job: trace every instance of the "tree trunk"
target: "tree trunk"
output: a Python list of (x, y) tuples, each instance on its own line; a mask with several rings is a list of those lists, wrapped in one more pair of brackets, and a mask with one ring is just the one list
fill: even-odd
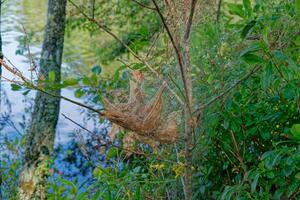
[(193, 106), (192, 77), (191, 73), (190, 48), (190, 37), (192, 24), (197, 0), (184, 0), (185, 5), (184, 22), (185, 28), (183, 41), (184, 51), (183, 55), (184, 65), (184, 72), (186, 80), (185, 79), (186, 85), (186, 101), (184, 110), (185, 112), (185, 166), (186, 164), (185, 171), (185, 182), (184, 186), (185, 198), (187, 200), (192, 200), (193, 194), (192, 182), (192, 178), (193, 174), (192, 175), (193, 156), (192, 151), (194, 144), (193, 145), (194, 123), (194, 119), (192, 115)]
[[(20, 176), (20, 185), (19, 198), (23, 200), (32, 199), (46, 199), (47, 190), (46, 190), (47, 180), (53, 148), (55, 136), (55, 131), (58, 119), (60, 99), (56, 97), (53, 97), (38, 91), (35, 99), (34, 110), (32, 114), (32, 120), (27, 137), (23, 169)], [(66, 9), (66, 0), (48, 0), (48, 7), (47, 22), (42, 49), (40, 64), (40, 74), (47, 79), (50, 71), (55, 72), (55, 82), (60, 82), (60, 76), (64, 38), (64, 32)], [(50, 92), (60, 95), (60, 90), (52, 91)]]

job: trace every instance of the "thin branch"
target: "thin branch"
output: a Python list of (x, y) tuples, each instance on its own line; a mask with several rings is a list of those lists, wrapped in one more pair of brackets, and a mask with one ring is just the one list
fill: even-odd
[(200, 113), (201, 115), (201, 111), (209, 106), (221, 98), (226, 95), (230, 92), (236, 87), (243, 82), (249, 78), (254, 74), (261, 69), (262, 66), (257, 66), (259, 67), (254, 67), (250, 72), (235, 83), (233, 85), (228, 88), (223, 92), (217, 96), (214, 97), (206, 103), (202, 105), (198, 108), (195, 110), (193, 114), (195, 114), (197, 117)]
[(247, 167), (244, 162), (243, 159), (243, 158), (240, 153), (240, 149), (237, 140), (236, 142), (236, 138), (232, 130), (230, 132), (231, 139), (234, 146), (235, 152), (233, 152), (233, 153), (237, 159), (239, 161), (242, 168), (245, 174), (246, 172), (247, 174)]
[(219, 23), (221, 14), (222, 0), (219, 0), (218, 2), (217, 13), (215, 14), (217, 14), (216, 18), (216, 22)]
[(78, 5), (75, 4), (72, 0), (68, 0), (86, 19), (95, 24), (101, 29), (111, 36), (112, 37), (123, 46), (127, 49), (129, 53), (133, 55), (134, 57), (148, 68), (149, 68), (151, 72), (157, 76), (162, 82), (166, 82), (167, 84), (167, 88), (171, 93), (174, 97), (175, 96), (178, 101), (181, 105), (184, 105), (183, 101), (181, 99), (169, 85), (167, 80), (164, 80), (164, 77), (156, 72), (150, 65), (150, 64), (139, 56), (124, 42), (115, 34), (111, 31), (103, 24), (92, 18), (91, 18), (80, 9)]
[(193, 19), (196, 6), (197, 0), (192, 0), (191, 6), (190, 13), (187, 24), (186, 31), (185, 29), (184, 41), (189, 41), (190, 35), (192, 24)]
[[(114, 144), (113, 142), (107, 141), (105, 141), (102, 137), (101, 140), (106, 144), (101, 144), (102, 146), (106, 146), (110, 145), (114, 147), (118, 148), (122, 150), (128, 151), (132, 153), (144, 156), (147, 158), (154, 154), (148, 154), (143, 152), (137, 151), (131, 150), (133, 149), (124, 148)], [(69, 117), (64, 114), (62, 114), (63, 116), (64, 117), (71, 122), (83, 129), (89, 133), (93, 136), (96, 134), (86, 128)], [(178, 164), (176, 163), (178, 162), (170, 160), (162, 158), (157, 155), (155, 158), (155, 159), (171, 163), (176, 164), (174, 163)]]
[(67, 116), (63, 113), (62, 112), (62, 116), (73, 123), (78, 126), (82, 129), (90, 133), (91, 134), (95, 134), (93, 132), (81, 125)]
[(175, 41), (171, 32), (158, 5), (155, 0), (152, 0), (152, 1), (156, 8), (157, 12), (158, 13), (165, 28), (167, 32), (168, 36), (171, 41), (173, 47), (175, 51), (178, 62), (180, 68), (180, 72), (184, 87), (185, 91), (185, 99), (187, 103), (189, 108), (190, 108), (189, 101), (187, 100), (188, 98), (188, 90), (184, 67), (183, 62), (182, 56), (179, 50), (178, 44), (177, 46), (175, 42)]
[[(0, 58), (0, 63), (3, 67), (16, 76), (22, 79), (27, 87), (44, 93), (50, 96), (57, 97), (77, 105), (85, 108), (92, 111), (98, 113), (99, 115), (103, 115), (102, 114), (101, 110), (98, 110), (79, 102), (73, 100), (63, 96), (54, 94), (50, 92), (40, 88), (37, 86), (31, 83), (31, 81), (20, 72), (17, 70), (15, 70), (11, 67), (5, 62), (1, 59)], [(22, 84), (14, 80), (6, 79), (7, 80), (14, 83), (18, 85), (20, 85)]]
[(142, 3), (137, 0), (130, 0), (142, 7), (145, 8), (152, 10), (154, 10), (155, 12), (156, 9), (152, 7), (146, 5)]

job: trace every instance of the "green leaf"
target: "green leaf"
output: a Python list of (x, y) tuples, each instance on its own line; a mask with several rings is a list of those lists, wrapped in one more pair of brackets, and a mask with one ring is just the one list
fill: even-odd
[(129, 72), (127, 70), (123, 72), (122, 75), (122, 79), (124, 80), (128, 80), (129, 78)]
[(297, 46), (300, 46), (300, 36), (297, 36), (294, 42), (295, 42)]
[(249, 22), (243, 29), (241, 33), (241, 37), (242, 39), (246, 38), (249, 33), (250, 33), (252, 29), (256, 24), (256, 20), (253, 20)]
[(290, 132), (291, 132), (294, 139), (299, 140), (300, 140), (300, 124), (295, 124), (291, 127)]
[(50, 71), (48, 74), (49, 81), (51, 82), (55, 82), (55, 72), (54, 71)]
[(264, 63), (263, 57), (262, 59), (260, 56), (259, 56), (255, 54), (249, 53), (244, 55), (243, 54), (242, 59), (249, 64)]
[(251, 17), (252, 13), (252, 9), (250, 0), (243, 0), (243, 5), (244, 7), (248, 17)]
[(81, 98), (84, 94), (84, 93), (81, 89), (77, 89), (74, 94), (76, 98)]
[(224, 120), (224, 124), (223, 125), (224, 129), (228, 130), (226, 129), (228, 129), (230, 124), (228, 120)]
[(91, 85), (97, 85), (97, 78), (96, 74), (94, 74), (90, 77), (90, 81)]
[(300, 11), (300, 0), (295, 0), (295, 9), (296, 13), (298, 13), (299, 15)]
[(69, 78), (71, 79), (67, 79), (63, 81), (63, 85), (66, 86), (73, 86), (78, 84), (78, 80), (73, 78)]
[(251, 193), (254, 193), (256, 190), (257, 185), (260, 174), (258, 173), (257, 173), (254, 178), (251, 184)]
[(72, 182), (64, 179), (60, 178), (60, 181), (64, 184), (68, 186), (71, 186), (71, 190), (70, 193), (73, 194), (77, 194), (78, 192), (77, 186)]
[(98, 167), (96, 167), (93, 171), (93, 176), (97, 178), (101, 177), (101, 176), (104, 172), (102, 168)]
[(144, 67), (144, 64), (140, 63), (136, 63), (131, 66), (133, 68), (131, 69), (138, 70)]
[(214, 80), (214, 78), (213, 74), (210, 74), (208, 77), (207, 82), (208, 84), (212, 84)]
[(270, 27), (266, 26), (266, 28), (265, 26), (262, 32), (263, 39), (266, 44), (270, 44), (269, 43), (268, 39), (270, 31)]
[(282, 61), (286, 61), (288, 59), (286, 55), (282, 52), (278, 50), (274, 50), (273, 52), (272, 50), (272, 53), (277, 60)]
[(120, 71), (124, 70), (125, 68), (126, 70), (126, 65), (123, 65), (119, 67), (118, 68), (115, 72), (113, 81), (114, 80), (115, 81), (119, 80), (120, 76)]
[(295, 176), (296, 179), (300, 180), (300, 172), (298, 172)]
[(101, 69), (100, 65), (97, 65), (92, 68), (92, 72), (97, 75), (99, 75), (102, 71), (102, 67)]
[(274, 73), (275, 75), (272, 62), (269, 62), (266, 66), (265, 70), (262, 77), (262, 86), (265, 88), (271, 87), (269, 86), (273, 83), (274, 77)]
[(116, 156), (117, 156), (118, 152), (118, 149), (115, 147), (113, 147), (107, 151), (106, 156), (107, 159), (111, 159)]
[(93, 195), (91, 200), (95, 200), (102, 199), (100, 197), (102, 192), (99, 190)]
[(267, 159), (266, 160), (265, 164), (267, 168), (268, 169), (270, 170), (271, 169), (275, 166), (282, 157), (283, 152), (277, 152), (277, 154), (275, 153)]
[(275, 58), (279, 61), (283, 61), (288, 63), (289, 65), (289, 67), (295, 71), (299, 70), (298, 69), (298, 67), (294, 60), (293, 60), (282, 52), (278, 50), (276, 50), (272, 51), (272, 52)]
[(26, 90), (26, 91), (21, 94), (25, 96), (32, 90)]
[(265, 132), (261, 132), (260, 134), (264, 141), (265, 140), (266, 141), (270, 139), (271, 138), (271, 134), (267, 131), (263, 131)]
[(136, 200), (142, 200), (143, 198), (142, 197), (141, 190), (140, 186), (137, 186), (137, 189), (135, 193), (134, 198)]
[(262, 45), (260, 43), (256, 43), (248, 47), (241, 52), (240, 57), (245, 55), (249, 53), (257, 52), (257, 51), (262, 49)]
[(84, 77), (82, 80), (82, 82), (83, 84), (88, 86), (91, 85), (90, 80), (88, 77)]
[(233, 15), (236, 15), (242, 18), (245, 18), (245, 14), (243, 10), (243, 6), (239, 4), (229, 3), (227, 4), (229, 11), (229, 13)]
[(22, 87), (16, 84), (11, 84), (11, 90), (16, 91), (18, 91), (22, 89)]
[(88, 194), (88, 191), (87, 191), (80, 193), (77, 197), (76, 195), (76, 200), (88, 200), (88, 196), (87, 198)]

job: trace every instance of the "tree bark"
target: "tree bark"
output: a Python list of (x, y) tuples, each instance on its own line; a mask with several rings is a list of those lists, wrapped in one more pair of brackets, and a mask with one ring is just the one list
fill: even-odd
[[(55, 136), (55, 131), (58, 119), (59, 113), (60, 98), (51, 96), (38, 91), (35, 100), (34, 109), (32, 115), (32, 119), (27, 137), (25, 150), (24, 165), (20, 177), (20, 183), (19, 198), (23, 200), (32, 199), (46, 199), (47, 190), (46, 192), (47, 179), (51, 162), (51, 153), (52, 155)], [(48, 8), (47, 21), (41, 55), (40, 66), (40, 70), (39, 74), (47, 79), (51, 70), (55, 73), (55, 82), (60, 82), (62, 57), (63, 52), (64, 34), (66, 10), (66, 4), (67, 0), (48, 0)], [(50, 92), (60, 96), (60, 90), (50, 91)]]
[(193, 103), (193, 94), (192, 89), (193, 89), (191, 72), (190, 49), (190, 38), (193, 19), (197, 2), (197, 0), (189, 0), (185, 2), (185, 11), (184, 22), (185, 28), (183, 40), (184, 51), (183, 55), (184, 59), (184, 70), (186, 81), (186, 93), (185, 116), (185, 166), (186, 164), (185, 173), (185, 183), (184, 187), (185, 197), (186, 200), (191, 200), (193, 196), (192, 181), (192, 168), (193, 156), (192, 151), (194, 144), (193, 145), (194, 123), (194, 119), (192, 115)]

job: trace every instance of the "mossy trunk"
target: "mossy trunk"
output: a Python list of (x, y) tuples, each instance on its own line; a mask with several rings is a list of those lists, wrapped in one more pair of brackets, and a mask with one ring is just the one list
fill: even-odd
[[(55, 138), (55, 131), (59, 115), (60, 98), (53, 97), (38, 91), (35, 99), (34, 109), (32, 115), (32, 119), (27, 136), (23, 169), (20, 176), (20, 183), (19, 198), (23, 200), (32, 199), (46, 199), (47, 191), (46, 192), (47, 179), (51, 162), (51, 155), (53, 151), (53, 147)], [(40, 74), (44, 76), (47, 80), (50, 71), (54, 71), (56, 82), (60, 82), (62, 56), (63, 52), (65, 19), (66, 11), (66, 0), (48, 0), (48, 8), (47, 21), (42, 50), (40, 64)], [(51, 93), (60, 94), (60, 90), (50, 91)]]

